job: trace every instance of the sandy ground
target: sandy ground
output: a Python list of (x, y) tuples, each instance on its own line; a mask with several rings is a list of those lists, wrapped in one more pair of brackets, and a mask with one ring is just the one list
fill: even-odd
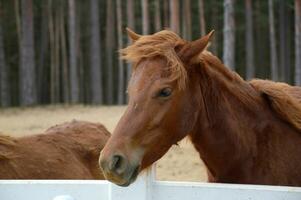
[[(57, 124), (75, 119), (80, 120), (84, 120), (103, 123), (111, 133), (113, 131), (115, 126), (125, 109), (125, 106), (49, 106), (44, 107), (26, 108), (13, 108), (0, 110), (0, 133), (16, 137), (27, 135), (40, 133), (51, 126)], [(173, 146), (166, 155), (157, 162), (157, 179), (162, 180), (185, 181), (206, 181), (207, 179), (206, 170), (197, 153), (192, 146), (188, 139), (184, 139), (179, 146)]]

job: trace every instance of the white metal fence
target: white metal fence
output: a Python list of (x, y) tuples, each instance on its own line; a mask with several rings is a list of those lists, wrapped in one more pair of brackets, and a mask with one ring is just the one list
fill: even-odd
[(149, 171), (138, 178), (135, 183), (128, 187), (119, 187), (106, 181), (60, 180), (62, 181), (52, 180), (4, 180), (0, 181), (0, 200), (74, 200), (158, 200), (301, 200), (301, 187), (295, 187), (269, 186), (249, 185), (227, 184), (213, 184), (207, 183), (156, 181), (154, 178), (154, 172)]

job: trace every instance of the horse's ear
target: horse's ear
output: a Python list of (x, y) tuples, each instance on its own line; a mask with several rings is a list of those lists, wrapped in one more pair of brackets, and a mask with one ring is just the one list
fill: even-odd
[(179, 49), (177, 54), (182, 61), (187, 63), (192, 61), (204, 50), (205, 50), (209, 43), (213, 34), (214, 34), (214, 30), (211, 31), (211, 32), (197, 40), (190, 42), (189, 42), (185, 44)]
[(130, 38), (134, 41), (138, 40), (138, 39), (142, 36), (138, 34), (133, 31), (129, 28), (127, 26), (126, 30), (129, 37)]

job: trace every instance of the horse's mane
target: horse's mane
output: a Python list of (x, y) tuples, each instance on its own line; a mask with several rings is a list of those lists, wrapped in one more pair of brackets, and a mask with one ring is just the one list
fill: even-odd
[(272, 81), (255, 79), (255, 80), (250, 81), (250, 84), (267, 98), (273, 110), (284, 120), (291, 124), (301, 132), (301, 87), (291, 86), (285, 83), (277, 83)]
[[(142, 36), (131, 45), (125, 48), (120, 50), (121, 58), (134, 63), (137, 63), (144, 58), (149, 58), (157, 56), (161, 56), (167, 59), (167, 60), (171, 74), (171, 79), (178, 80), (178, 85), (180, 89), (184, 89), (186, 84), (187, 76), (187, 72), (182, 62), (176, 53), (175, 48), (179, 45), (186, 43), (186, 41), (180, 38), (178, 35), (171, 31), (167, 30), (163, 30), (152, 35), (148, 35)], [(206, 62), (216, 67), (218, 71), (226, 77), (231, 79), (235, 79), (239, 81), (243, 81), (239, 75), (227, 69), (227, 67), (216, 57), (206, 50), (204, 50), (201, 54), (199, 58), (200, 63), (202, 62)], [(134, 71), (138, 65), (134, 65), (133, 67)]]
[(270, 104), (272, 109), (277, 113), (280, 118), (289, 123), (299, 130), (301, 130), (301, 87), (291, 86), (285, 83), (274, 82), (272, 81), (255, 79), (248, 82), (245, 82), (237, 73), (230, 70), (215, 56), (208, 51), (204, 51), (200, 56), (201, 62), (207, 63), (217, 71), (221, 74), (223, 74), (223, 78), (240, 83), (240, 89), (232, 89), (236, 93), (240, 92), (238, 96), (239, 96), (242, 102), (247, 102), (247, 105), (257, 104), (257, 100), (250, 94), (251, 90), (248, 86), (250, 84), (257, 91), (263, 94)]
[(210, 52), (210, 51), (205, 50), (200, 54), (199, 58), (201, 63), (205, 63), (209, 65), (212, 69), (213, 68), (221, 74), (223, 75), (223, 77), (231, 81), (243, 82), (244, 81), (236, 72), (231, 70), (221, 62), (221, 60)]
[[(175, 47), (180, 44), (184, 44), (186, 42), (177, 35), (173, 31), (163, 30), (152, 35), (148, 35), (142, 36), (136, 41), (131, 45), (125, 48), (120, 50), (121, 58), (122, 58), (134, 63), (138, 63), (141, 59), (153, 57), (158, 56), (162, 56), (167, 59), (167, 60), (171, 74), (171, 79), (177, 80), (178, 85), (180, 89), (184, 89), (187, 77), (187, 73), (183, 64), (177, 55), (175, 51)], [(138, 66), (134, 65), (133, 70)]]
[(4, 135), (3, 136), (0, 132), (0, 145), (12, 146), (16, 145), (16, 140), (12, 137)]
[(17, 142), (14, 138), (9, 136), (3, 135), (0, 132), (0, 161), (10, 160), (10, 159), (14, 157), (12, 152), (9, 150), (8, 149), (12, 148), (10, 147), (15, 147)]

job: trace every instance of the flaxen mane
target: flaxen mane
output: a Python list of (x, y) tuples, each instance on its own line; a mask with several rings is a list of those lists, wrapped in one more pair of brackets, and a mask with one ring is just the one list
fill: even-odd
[[(181, 61), (177, 55), (175, 51), (175, 47), (180, 44), (184, 44), (186, 42), (177, 35), (171, 31), (164, 30), (159, 32), (152, 35), (141, 36), (140, 38), (131, 45), (125, 48), (120, 51), (122, 58), (129, 61), (134, 63), (138, 63), (141, 59), (153, 57), (158, 56), (162, 56), (166, 58), (171, 72), (171, 78), (178, 81), (178, 85), (180, 89), (184, 89), (187, 77), (187, 73)], [(135, 68), (137, 65), (133, 67), (135, 71)]]
[(299, 130), (301, 130), (301, 87), (291, 86), (285, 83), (277, 83), (272, 81), (264, 80), (259, 80), (255, 79), (255, 80), (250, 81), (250, 84), (260, 92), (264, 94), (270, 102), (271, 106), (282, 119), (290, 123)]

